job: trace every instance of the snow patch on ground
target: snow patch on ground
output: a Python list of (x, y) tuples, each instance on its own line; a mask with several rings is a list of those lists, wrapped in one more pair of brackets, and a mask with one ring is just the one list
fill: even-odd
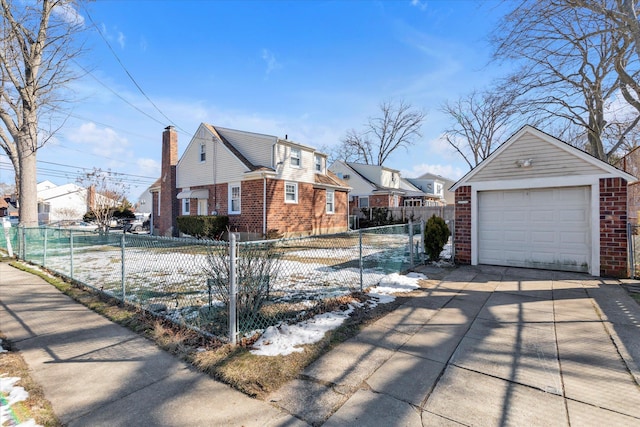
[[(12, 406), (27, 399), (28, 397), (28, 392), (22, 387), (14, 385), (21, 379), (18, 377), (7, 377), (6, 374), (0, 374), (0, 419), (2, 427), (3, 426), (36, 427), (37, 425), (33, 419), (30, 419), (20, 423), (18, 421), (13, 413)], [(9, 352), (2, 347), (2, 341), (0, 338), (0, 354)]]
[[(340, 326), (349, 316), (356, 306), (351, 304), (347, 310), (330, 312), (317, 315), (310, 319), (293, 325), (284, 324), (279, 326), (271, 326), (265, 330), (263, 334), (253, 346), (251, 353), (257, 355), (271, 356), (284, 355), (304, 351), (300, 346), (317, 342), (323, 337), (325, 333)], [(421, 273), (410, 273), (405, 276), (394, 273), (384, 277), (377, 286), (371, 288), (368, 294), (372, 297), (371, 307), (381, 304), (392, 302), (395, 298), (394, 294), (410, 292), (419, 287), (417, 281), (428, 278)]]

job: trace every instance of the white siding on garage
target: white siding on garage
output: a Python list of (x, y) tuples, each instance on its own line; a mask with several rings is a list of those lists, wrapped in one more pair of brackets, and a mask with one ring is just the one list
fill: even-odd
[(591, 245), (590, 186), (573, 187), (493, 191), (478, 191), (478, 263), (483, 264), (588, 272), (591, 259)]
[[(604, 170), (582, 159), (571, 152), (553, 144), (547, 143), (539, 137), (532, 134), (525, 134), (519, 139), (513, 142), (509, 149), (495, 156), (492, 161), (470, 178), (468, 182), (479, 182), (483, 181), (527, 179), (541, 177), (556, 177), (571, 175), (581, 175), (602, 174)], [(530, 168), (520, 168), (516, 166), (516, 161), (531, 159), (534, 165)], [(572, 147), (566, 147), (571, 150), (576, 150)]]

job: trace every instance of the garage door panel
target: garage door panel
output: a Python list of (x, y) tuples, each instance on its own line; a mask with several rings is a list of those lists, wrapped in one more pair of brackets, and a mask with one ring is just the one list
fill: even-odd
[(568, 187), (563, 188), (494, 191), (478, 192), (478, 261), (483, 264), (490, 264), (557, 269), (576, 271), (588, 271), (588, 264), (591, 258), (590, 205), (590, 187)]

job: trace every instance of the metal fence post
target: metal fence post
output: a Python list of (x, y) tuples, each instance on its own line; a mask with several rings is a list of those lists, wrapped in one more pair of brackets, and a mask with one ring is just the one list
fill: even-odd
[(19, 250), (20, 256), (21, 259), (26, 260), (26, 230), (25, 226), (20, 226), (19, 231), (20, 231), (19, 236), (20, 238), (19, 243), (20, 241), (20, 246)]
[(414, 266), (414, 257), (413, 236), (413, 223), (411, 219), (410, 218), (408, 223), (409, 237), (409, 242), (410, 262), (410, 267), (413, 268)]
[(48, 229), (46, 226), (44, 229), (43, 254), (43, 267), (46, 267), (46, 261), (47, 249), (48, 233)]
[(635, 279), (635, 243), (633, 233), (633, 226), (631, 223), (627, 223), (627, 227), (628, 249), (629, 264), (630, 270), (630, 277)]
[(123, 232), (121, 236), (121, 278), (122, 294), (122, 298), (123, 304), (126, 300), (126, 296), (125, 265), (125, 233)]
[(425, 262), (425, 233), (425, 228), (426, 224), (424, 219), (420, 219), (420, 230), (421, 236), (420, 240), (421, 252), (422, 256), (421, 263), (424, 264)]
[(236, 299), (237, 295), (236, 272), (236, 236), (234, 233), (230, 233), (229, 238), (229, 340), (232, 345), (236, 345), (237, 329), (237, 320)]
[(364, 291), (363, 290), (363, 258), (362, 254), (363, 252), (362, 233), (362, 229), (359, 229), (359, 264), (360, 286), (360, 292)]
[(73, 233), (74, 232), (70, 231), (70, 238), (69, 236), (70, 242), (70, 276), (72, 280), (73, 278), (73, 237)]

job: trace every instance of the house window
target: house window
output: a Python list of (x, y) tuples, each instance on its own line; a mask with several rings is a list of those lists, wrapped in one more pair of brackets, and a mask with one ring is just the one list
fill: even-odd
[(190, 200), (189, 198), (185, 198), (184, 200), (183, 198), (182, 209), (182, 214), (185, 215), (189, 215), (190, 213)]
[(198, 199), (197, 210), (197, 214), (200, 215), (207, 215), (208, 207), (208, 199)]
[(300, 167), (301, 165), (301, 150), (298, 148), (293, 148), (292, 146), (291, 150), (290, 165), (294, 167)]
[(323, 172), (322, 167), (322, 160), (321, 156), (317, 155), (314, 156), (315, 167), (315, 171), (319, 173), (321, 173)]
[(200, 162), (205, 162), (206, 160), (206, 146), (203, 142), (201, 145), (200, 143)]
[(241, 188), (240, 184), (229, 184), (229, 214), (240, 214), (241, 210)]
[(285, 182), (285, 203), (298, 203), (298, 185), (297, 183)]
[(327, 191), (326, 194), (326, 213), (329, 214), (333, 214), (334, 212), (334, 191)]
[(366, 197), (363, 197), (362, 196), (358, 198), (358, 207), (361, 208), (368, 208), (369, 206), (369, 197), (365, 196)]

